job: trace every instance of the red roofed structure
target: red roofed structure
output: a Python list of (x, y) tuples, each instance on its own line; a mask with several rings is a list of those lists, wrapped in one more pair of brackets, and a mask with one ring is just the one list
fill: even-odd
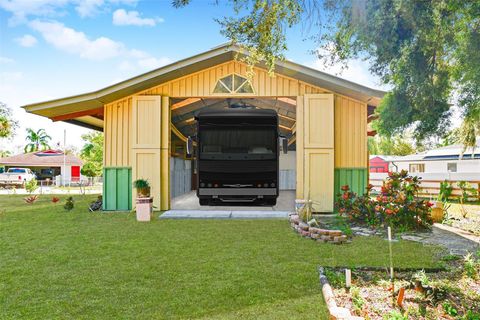
[(29, 168), (34, 172), (39, 180), (52, 179), (56, 176), (61, 175), (65, 175), (65, 179), (74, 181), (76, 180), (80, 180), (80, 171), (83, 164), (82, 160), (71, 154), (66, 154), (65, 157), (61, 150), (46, 150), (29, 153), (15, 155), (10, 157), (0, 158), (0, 166), (4, 166), (6, 170), (13, 167)]

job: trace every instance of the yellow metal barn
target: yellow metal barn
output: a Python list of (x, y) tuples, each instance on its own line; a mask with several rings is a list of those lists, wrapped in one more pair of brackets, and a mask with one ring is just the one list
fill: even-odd
[(179, 159), (183, 170), (193, 170), (189, 160), (185, 158), (185, 146), (186, 137), (193, 134), (194, 124), (193, 113), (201, 109), (219, 109), (228, 107), (233, 103), (243, 103), (257, 107), (277, 110), (279, 117), (279, 129), (289, 140), (289, 150), (293, 150), (289, 162), (297, 199), (314, 199), (314, 210), (318, 212), (332, 212), (334, 207), (334, 197), (340, 190), (340, 185), (349, 184), (355, 192), (362, 192), (368, 182), (368, 161), (367, 136), (374, 133), (368, 130), (368, 124), (374, 109), (379, 103), (384, 93), (289, 61), (278, 61), (274, 77), (270, 77), (262, 64), (255, 67), (253, 77), (247, 77), (248, 68), (240, 59), (247, 54), (237, 47), (225, 45), (93, 92), (25, 106), (26, 111), (58, 121), (63, 121), (105, 132), (104, 156), (104, 210), (131, 210), (133, 201), (132, 182), (138, 178), (146, 178), (151, 183), (155, 206), (163, 211), (169, 209), (171, 198), (184, 183), (189, 189), (194, 188), (194, 179), (177, 182), (171, 167)]

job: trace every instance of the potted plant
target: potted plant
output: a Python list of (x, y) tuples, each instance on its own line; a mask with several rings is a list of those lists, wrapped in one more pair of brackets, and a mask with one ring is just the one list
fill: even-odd
[(440, 183), (440, 188), (437, 200), (432, 208), (430, 215), (433, 221), (433, 222), (440, 223), (443, 221), (445, 208), (444, 203), (448, 203), (447, 202), (453, 191), (453, 185), (446, 180)]
[(150, 185), (148, 181), (144, 179), (138, 179), (133, 182), (133, 187), (137, 190), (136, 207), (136, 215), (137, 221), (150, 221), (153, 210), (153, 200), (150, 196)]
[(137, 191), (137, 198), (149, 198), (150, 196), (150, 185), (148, 181), (144, 179), (138, 179), (133, 182), (134, 189), (135, 188)]

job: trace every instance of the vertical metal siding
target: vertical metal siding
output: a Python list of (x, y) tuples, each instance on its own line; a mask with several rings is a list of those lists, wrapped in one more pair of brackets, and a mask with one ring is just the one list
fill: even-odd
[(191, 191), (191, 185), (192, 173), (191, 169), (192, 161), (180, 158), (170, 157), (170, 171), (171, 179), (170, 177), (171, 185), (171, 198), (177, 197)]
[(365, 168), (368, 166), (367, 159), (367, 104), (343, 96), (335, 95), (335, 168)]
[(103, 199), (103, 209), (109, 211), (127, 211), (132, 209), (132, 189), (131, 168), (108, 168), (108, 167), (104, 169)]
[(280, 170), (279, 175), (280, 180), (279, 182), (279, 186), (280, 190), (295, 190), (296, 186), (296, 170), (292, 170), (286, 169), (284, 170)]
[(358, 194), (359, 196), (363, 194), (368, 183), (368, 168), (335, 168), (335, 187), (334, 191), (336, 196), (342, 193), (341, 186), (346, 185), (350, 186), (350, 190)]
[(104, 106), (104, 166), (131, 166), (131, 161), (130, 157), (131, 151), (131, 102), (131, 98), (125, 98)]

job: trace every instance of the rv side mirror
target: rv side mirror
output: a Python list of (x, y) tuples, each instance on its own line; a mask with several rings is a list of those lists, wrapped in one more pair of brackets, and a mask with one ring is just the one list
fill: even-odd
[(193, 154), (193, 141), (191, 137), (192, 136), (188, 136), (186, 143), (186, 152), (187, 156), (191, 157)]
[(281, 138), (282, 142), (282, 149), (284, 154), (287, 154), (288, 152), (288, 139), (284, 137)]

